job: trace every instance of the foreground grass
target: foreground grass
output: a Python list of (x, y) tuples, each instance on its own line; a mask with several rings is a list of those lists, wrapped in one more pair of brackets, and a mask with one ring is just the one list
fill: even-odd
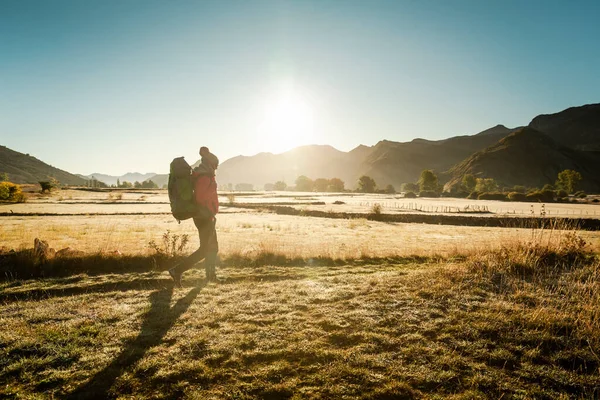
[(205, 285), (202, 271), (186, 272), (183, 289), (174, 289), (164, 272), (80, 275), (38, 280), (0, 282), (0, 369), (0, 396), (11, 398), (252, 398), (353, 398), (376, 399), (403, 398), (597, 398), (600, 393), (600, 308), (600, 266), (595, 256), (575, 251), (577, 242), (562, 249), (536, 252), (529, 248), (513, 248), (456, 261), (450, 259), (421, 262), (395, 260), (369, 265), (226, 267), (220, 273), (228, 277), (226, 283)]

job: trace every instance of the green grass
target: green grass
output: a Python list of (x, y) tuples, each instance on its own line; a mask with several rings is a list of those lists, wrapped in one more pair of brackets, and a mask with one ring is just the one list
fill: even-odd
[(70, 274), (44, 279), (0, 281), (0, 398), (152, 398), (229, 399), (346, 398), (379, 399), (406, 398), (597, 398), (600, 394), (600, 297), (600, 264), (595, 256), (582, 251), (574, 240), (561, 247), (538, 249), (516, 247), (466, 258), (442, 259), (383, 259), (345, 264), (311, 265), (294, 263), (283, 266), (254, 262), (254, 268), (232, 262), (218, 272), (229, 279), (223, 284), (205, 284), (203, 272), (192, 270), (184, 276), (184, 289), (174, 289), (165, 272), (121, 269), (121, 273)]

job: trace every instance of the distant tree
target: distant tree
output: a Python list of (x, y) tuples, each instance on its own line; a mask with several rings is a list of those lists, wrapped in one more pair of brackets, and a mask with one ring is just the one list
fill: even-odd
[(431, 192), (437, 191), (438, 187), (438, 177), (434, 174), (432, 170), (423, 170), (420, 176), (419, 182), (419, 187), (420, 191), (433, 191)]
[(395, 194), (396, 192), (396, 191), (393, 185), (389, 184), (389, 186), (388, 184), (385, 190), (386, 193), (391, 194)]
[(404, 183), (402, 186), (402, 191), (407, 192), (418, 192), (420, 189), (418, 184), (414, 183)]
[(283, 181), (276, 181), (274, 185), (274, 190), (280, 191), (284, 191), (287, 187), (287, 184)]
[(578, 186), (582, 179), (582, 177), (580, 173), (576, 171), (572, 170), (562, 170), (558, 175), (556, 183), (556, 187), (564, 190), (571, 194), (575, 192)]
[(127, 181), (123, 181), (120, 187), (123, 188), (132, 188), (133, 186), (133, 184), (132, 183)]
[(275, 184), (271, 183), (265, 183), (263, 187), (265, 191), (271, 191), (275, 190)]
[(524, 186), (520, 185), (515, 185), (512, 190), (517, 193), (524, 193), (526, 192), (526, 188)]
[(543, 190), (555, 190), (555, 189), (554, 185), (550, 184), (545, 184), (542, 189)]
[(142, 188), (142, 186), (140, 182), (139, 181), (135, 181), (133, 185), (133, 187), (137, 189)]
[(344, 181), (338, 178), (333, 178), (329, 180), (329, 185), (327, 190), (330, 192), (343, 192), (344, 190), (344, 185), (345, 187)]
[(358, 189), (360, 192), (367, 193), (374, 193), (376, 188), (376, 183), (374, 179), (368, 176), (364, 175), (359, 178), (358, 183)]
[(48, 192), (50, 192), (54, 187), (51, 181), (39, 181), (38, 183), (40, 184), (41, 188), (41, 193)]
[(324, 178), (318, 178), (314, 181), (313, 185), (314, 189), (318, 192), (323, 192), (327, 191), (329, 184), (329, 180)]
[(120, 180), (118, 177), (116, 185), (117, 187), (118, 188), (122, 187), (121, 186)]
[(151, 180), (147, 180), (143, 182), (142, 182), (141, 186), (142, 188), (157, 189), (158, 187), (158, 185), (154, 182)]
[(2, 172), (1, 174), (0, 172), (0, 182), (8, 182), (9, 180), (8, 174), (6, 172)]
[(476, 184), (475, 191), (480, 193), (489, 192), (494, 192), (498, 190), (498, 186), (494, 179), (492, 178), (477, 178), (477, 183)]
[(470, 192), (474, 191), (476, 186), (477, 182), (476, 178), (471, 174), (468, 174), (464, 175), (461, 181), (463, 187), (464, 187), (465, 191)]
[(295, 182), (296, 186), (296, 191), (300, 191), (309, 192), (313, 191), (314, 183), (311, 179), (303, 175), (302, 175), (297, 178)]
[(247, 183), (239, 183), (235, 185), (235, 190), (238, 191), (253, 191), (254, 189), (254, 188), (253, 184)]

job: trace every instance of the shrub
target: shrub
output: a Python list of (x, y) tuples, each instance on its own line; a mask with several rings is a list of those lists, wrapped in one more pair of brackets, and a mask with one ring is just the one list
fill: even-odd
[(50, 181), (39, 181), (38, 183), (40, 184), (41, 188), (41, 193), (48, 192), (52, 191), (55, 187), (53, 183)]
[(26, 201), (25, 195), (22, 193), (21, 186), (10, 182), (0, 182), (0, 200), (3, 201), (21, 203)]
[(523, 202), (527, 201), (527, 196), (525, 193), (517, 192), (510, 192), (507, 197), (508, 197), (508, 200), (513, 201)]
[(478, 199), (479, 200), (498, 200), (503, 201), (507, 200), (507, 198), (505, 194), (500, 192), (486, 192), (479, 194)]
[(436, 193), (435, 191), (425, 190), (424, 190), (419, 192), (419, 197), (428, 198), (435, 198), (439, 197), (438, 193)]
[(527, 194), (526, 199), (527, 197), (527, 201), (538, 202), (551, 202), (555, 201), (556, 195), (555, 191), (549, 190), (542, 190), (538, 191), (535, 191)]
[(377, 203), (374, 203), (371, 208), (371, 213), (375, 215), (380, 215), (382, 210), (382, 208), (381, 204)]
[(458, 189), (456, 190), (446, 191), (442, 192), (440, 196), (442, 197), (455, 198), (466, 198), (469, 194), (469, 192), (468, 192), (463, 189)]
[(235, 194), (231, 193), (229, 193), (228, 195), (227, 193), (227, 197), (229, 204), (230, 205), (234, 205), (235, 203)]
[(592, 200), (593, 203), (597, 203), (600, 202), (600, 200), (596, 198)]
[(556, 197), (557, 196), (555, 191), (554, 190), (550, 190), (544, 189), (541, 191), (542, 197), (546, 200), (544, 201), (550, 202), (555, 201)]
[(469, 199), (475, 200), (479, 198), (478, 197), (480, 193), (476, 191), (474, 191), (470, 193), (467, 197)]
[(414, 192), (410, 191), (409, 191), (404, 194), (404, 198), (416, 198), (417, 196)]
[(162, 243), (157, 243), (152, 239), (148, 244), (149, 249), (154, 250), (157, 256), (168, 258), (173, 257), (177, 257), (183, 255), (185, 248), (189, 242), (189, 235), (187, 234), (177, 235), (179, 234), (172, 234), (170, 230), (167, 230), (162, 236)]
[(574, 196), (578, 198), (586, 198), (587, 196), (587, 194), (583, 191), (579, 191), (575, 193)]
[(556, 196), (559, 198), (567, 198), (568, 196), (568, 194), (566, 190), (561, 189), (556, 192)]

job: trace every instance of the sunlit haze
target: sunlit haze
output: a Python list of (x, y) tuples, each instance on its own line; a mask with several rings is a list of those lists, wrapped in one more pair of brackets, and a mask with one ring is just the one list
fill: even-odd
[(0, 2), (0, 144), (73, 173), (102, 173), (118, 175), (133, 171), (167, 173), (170, 160), (182, 155), (194, 163), (201, 145), (208, 146), (222, 161), (238, 155), (253, 155), (260, 152), (282, 152), (304, 144), (328, 144), (346, 152), (360, 144), (373, 145), (381, 140), (408, 141), (418, 137), (432, 139), (476, 133), (497, 124), (515, 126), (527, 124), (536, 114), (556, 112), (571, 106), (597, 102), (600, 91), (600, 56), (597, 41), (600, 36), (600, 1), (482, 1), (478, 0), (428, 1), (153, 1), (7, 0)]

